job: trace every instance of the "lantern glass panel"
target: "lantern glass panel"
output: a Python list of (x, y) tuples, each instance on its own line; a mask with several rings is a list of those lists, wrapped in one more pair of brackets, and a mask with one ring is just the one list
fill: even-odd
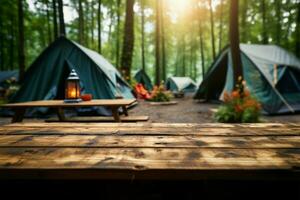
[(80, 80), (75, 71), (76, 70), (72, 70), (72, 71), (66, 81), (65, 90), (65, 102), (70, 103), (76, 102), (80, 102), (81, 101), (81, 97)]

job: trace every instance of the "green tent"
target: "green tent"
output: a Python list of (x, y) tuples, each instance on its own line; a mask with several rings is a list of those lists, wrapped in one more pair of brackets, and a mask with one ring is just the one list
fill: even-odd
[(137, 82), (143, 84), (143, 85), (145, 88), (146, 89), (149, 91), (151, 91), (153, 88), (153, 86), (149, 77), (146, 72), (142, 69), (140, 69), (135, 75), (134, 77)]
[[(69, 74), (71, 69), (75, 69), (80, 79), (80, 83), (82, 88), (82, 93), (88, 93), (92, 94), (94, 99), (114, 99), (117, 95), (121, 95), (125, 98), (134, 98), (129, 85), (122, 78), (120, 74), (106, 59), (96, 52), (86, 48), (73, 41), (69, 40), (64, 37), (60, 37), (44, 50), (38, 58), (37, 58), (26, 72), (24, 81), (21, 87), (12, 100), (12, 102), (20, 102), (40, 100), (59, 99), (64, 99), (64, 95), (65, 81)], [(98, 113), (101, 114), (107, 113), (103, 111), (105, 113)]]
[(197, 86), (193, 80), (191, 78), (187, 77), (172, 77), (168, 78), (165, 84), (167, 90), (169, 90), (173, 92), (195, 92), (197, 88)]
[[(243, 75), (248, 87), (250, 91), (262, 104), (263, 109), (266, 114), (292, 113), (300, 110), (300, 60), (295, 57), (295, 56), (279, 46), (271, 45), (256, 45), (240, 44), (241, 53), (241, 57), (243, 68)], [(195, 99), (221, 100), (223, 95), (224, 91), (232, 91), (233, 87), (233, 72), (230, 49), (226, 48), (219, 55), (210, 68), (200, 86), (195, 96)]]
[(0, 71), (0, 83), (3, 83), (5, 81), (13, 78), (14, 79), (17, 81), (18, 81), (19, 73), (19, 71), (17, 70), (14, 70), (10, 71)]

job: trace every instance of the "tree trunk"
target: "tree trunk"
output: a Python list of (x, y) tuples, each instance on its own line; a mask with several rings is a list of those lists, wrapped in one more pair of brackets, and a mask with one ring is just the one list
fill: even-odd
[(131, 77), (131, 69), (133, 53), (134, 43), (134, 12), (133, 8), (134, 4), (134, 0), (127, 0), (126, 3), (126, 14), (124, 32), (123, 47), (121, 65), (121, 71), (123, 75), (127, 81), (130, 81)]
[(220, 0), (220, 20), (219, 24), (220, 22), (219, 33), (219, 51), (220, 53), (222, 49), (222, 45), (223, 31), (223, 0)]
[(79, 2), (79, 8), (78, 13), (79, 17), (78, 21), (79, 19), (79, 23), (78, 26), (79, 24), (78, 36), (78, 40), (80, 44), (84, 45), (85, 44), (84, 40), (85, 42), (84, 37), (84, 20), (83, 11), (82, 0), (77, 1)]
[(4, 36), (3, 31), (3, 25), (2, 16), (0, 13), (0, 70), (5, 70), (3, 69), (4, 65), (4, 43), (3, 34)]
[(145, 0), (141, 0), (141, 50), (142, 64), (142, 68), (145, 72), (146, 69), (145, 56), (145, 22), (144, 3)]
[(120, 8), (121, 10), (121, 1), (119, 0), (117, 0), (117, 25), (116, 29), (117, 27), (116, 34), (116, 67), (119, 68), (120, 62), (120, 24), (121, 12)]
[(58, 31), (57, 16), (57, 7), (56, 0), (52, 0), (53, 14), (53, 24), (54, 38), (55, 40), (58, 36)]
[(102, 13), (101, 8), (102, 4), (102, 0), (98, 0), (98, 11), (97, 15), (98, 21), (97, 19), (98, 23), (98, 51), (101, 55), (102, 53), (102, 39), (101, 35), (102, 29)]
[(10, 34), (11, 35), (10, 42), (10, 66), (9, 64), (10, 70), (12, 70), (14, 69), (14, 40), (15, 36), (14, 31), (14, 17), (12, 13), (10, 17), (11, 19)]
[(216, 56), (215, 43), (214, 27), (214, 23), (213, 12), (212, 4), (212, 0), (209, 0), (210, 6), (210, 20), (211, 24), (210, 22), (211, 28), (211, 35), (212, 51), (213, 58), (214, 60)]
[(267, 28), (266, 13), (266, 1), (264, 0), (262, 0), (261, 4), (262, 20), (262, 40), (263, 44), (268, 44), (268, 39)]
[(108, 35), (108, 40), (109, 44), (111, 42), (112, 34), (112, 29), (114, 22), (113, 23), (114, 19), (114, 15), (113, 6), (114, 5), (110, 4), (110, 10), (109, 14), (110, 18), (109, 28)]
[(160, 58), (161, 54), (160, 50), (160, 39), (161, 39), (160, 35), (161, 30), (160, 29), (161, 27), (160, 22), (161, 24), (160, 17), (160, 0), (156, 0), (156, 27), (155, 38), (156, 42), (155, 49), (155, 84), (158, 85), (160, 84), (161, 80), (160, 72), (161, 68), (161, 62)]
[(25, 69), (25, 57), (24, 40), (24, 17), (23, 4), (23, 0), (18, 0), (18, 16), (19, 40), (18, 52), (19, 60), (18, 58), (19, 66), (19, 79), (21, 83), (24, 79)]
[(299, 59), (300, 57), (300, 0), (298, 0), (297, 5), (297, 13), (298, 11), (297, 16), (296, 31), (296, 35), (295, 48), (296, 54), (298, 57)]
[(276, 11), (276, 18), (277, 16), (276, 25), (276, 33), (275, 37), (277, 45), (280, 45), (281, 43), (281, 22), (282, 18), (281, 9), (282, 4), (281, 1), (283, 0), (277, 0), (275, 1)]
[(182, 37), (182, 48), (181, 46), (182, 54), (182, 67), (181, 65), (182, 69), (182, 73), (181, 76), (186, 76), (186, 47), (185, 34), (183, 34)]
[(46, 18), (47, 23), (46, 21), (47, 25), (48, 40), (48, 44), (50, 44), (52, 41), (52, 35), (51, 31), (50, 18), (49, 5), (49, 1), (47, 0), (45, 1), (46, 7), (46, 16), (47, 20)]
[(247, 41), (247, 35), (249, 34), (247, 34), (249, 30), (247, 30), (248, 28), (247, 24), (247, 20), (248, 4), (248, 0), (244, 0), (243, 2), (242, 11), (241, 27), (241, 41), (244, 43), (248, 42)]
[(83, 16), (83, 32), (84, 44), (86, 47), (90, 47), (89, 44), (89, 31), (88, 31), (90, 26), (89, 21), (90, 23), (89, 18), (90, 10), (89, 1), (84, 1), (83, 12), (84, 13)]
[(164, 1), (162, 1), (161, 4), (160, 12), (161, 24), (161, 35), (162, 51), (162, 80), (165, 81), (166, 81), (166, 76), (167, 62), (166, 55), (165, 40), (164, 21), (164, 9), (165, 11)]
[(64, 19), (63, 4), (63, 0), (58, 0), (58, 4), (59, 20), (59, 29), (60, 29), (59, 31), (60, 35), (66, 36), (65, 24)]
[(93, 47), (94, 43), (94, 3), (92, 0), (91, 5), (91, 44)]
[(230, 44), (232, 61), (234, 76), (234, 87), (238, 82), (239, 77), (243, 77), (243, 71), (240, 54), (239, 39), (239, 33), (238, 24), (239, 26), (238, 19), (238, 0), (231, 0), (230, 22)]
[(203, 78), (204, 80), (205, 72), (205, 64), (204, 49), (203, 34), (202, 21), (201, 14), (202, 14), (199, 9), (198, 19), (199, 29), (199, 34), (200, 46), (201, 62), (202, 80)]

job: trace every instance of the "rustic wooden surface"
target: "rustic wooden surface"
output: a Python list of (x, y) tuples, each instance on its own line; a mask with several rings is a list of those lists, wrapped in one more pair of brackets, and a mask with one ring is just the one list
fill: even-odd
[[(94, 116), (91, 116), (87, 117), (74, 117), (62, 119), (56, 118), (51, 118), (44, 121), (46, 122), (81, 122), (85, 123), (98, 122), (115, 122), (115, 119), (112, 117)], [(144, 122), (149, 120), (149, 116), (120, 116), (120, 121), (123, 122)]]
[(293, 179), (300, 180), (300, 125), (294, 124), (250, 124), (246, 125), (238, 124), (234, 125), (226, 124), (145, 124), (140, 123), (126, 124), (70, 123), (18, 123), (0, 126), (0, 179), (22, 178), (51, 179), (202, 179)]
[(47, 100), (39, 101), (34, 101), (18, 103), (13, 103), (1, 105), (1, 107), (7, 107), (11, 108), (22, 107), (20, 108), (27, 107), (82, 107), (101, 106), (118, 106), (118, 107), (131, 105), (136, 102), (136, 99), (96, 99), (94, 100), (88, 101), (84, 101), (77, 103), (66, 103), (62, 100), (51, 100), (45, 101)]

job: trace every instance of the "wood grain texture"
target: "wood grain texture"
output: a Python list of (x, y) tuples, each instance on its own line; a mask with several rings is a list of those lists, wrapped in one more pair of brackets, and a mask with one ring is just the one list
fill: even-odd
[(18, 103), (13, 103), (1, 105), (0, 107), (6, 107), (13, 108), (22, 107), (20, 108), (27, 107), (81, 107), (100, 106), (127, 106), (131, 105), (136, 102), (136, 99), (98, 99), (89, 101), (84, 101), (77, 103), (66, 103), (62, 100), (52, 100), (34, 101)]
[(196, 179), (221, 178), (224, 174), (228, 178), (237, 178), (242, 179), (246, 177), (253, 179), (258, 178), (289, 178), (299, 180), (300, 176), (300, 125), (292, 124), (250, 124), (244, 125), (238, 124), (234, 125), (228, 124), (167, 124), (135, 123), (129, 124), (123, 123), (109, 124), (87, 123), (18, 123), (0, 126), (0, 179), (21, 178), (27, 178), (50, 179), (54, 177), (71, 179), (75, 178), (104, 179), (130, 179), (134, 178), (145, 179)]

